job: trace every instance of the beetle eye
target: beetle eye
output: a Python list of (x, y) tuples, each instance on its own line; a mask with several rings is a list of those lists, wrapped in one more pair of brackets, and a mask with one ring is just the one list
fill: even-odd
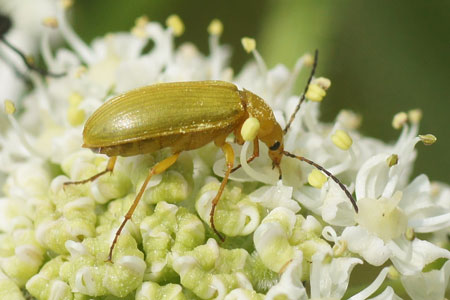
[(273, 145), (268, 148), (273, 151), (277, 150), (280, 146), (280, 142), (278, 141), (276, 141)]

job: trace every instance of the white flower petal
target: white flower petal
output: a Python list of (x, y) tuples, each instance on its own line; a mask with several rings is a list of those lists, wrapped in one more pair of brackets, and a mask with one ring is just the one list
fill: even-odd
[(295, 256), (281, 276), (280, 281), (270, 289), (266, 295), (265, 300), (272, 300), (284, 297), (284, 299), (295, 300), (307, 300), (308, 298), (306, 291), (301, 281), (302, 267), (303, 255), (301, 251), (296, 251)]
[(393, 287), (388, 286), (383, 292), (375, 297), (369, 299), (372, 300), (402, 300), (401, 298), (397, 296), (392, 288)]
[(364, 262), (357, 258), (335, 258), (329, 263), (325, 263), (323, 262), (325, 255), (324, 253), (318, 253), (313, 256), (312, 260), (313, 260), (310, 278), (311, 292), (311, 298), (320, 298), (341, 299), (344, 295), (347, 289), (352, 269), (358, 264), (362, 264)]
[(420, 272), (412, 275), (406, 276), (402, 276), (401, 279), (402, 283), (408, 294), (413, 300), (439, 300), (444, 299), (450, 276), (450, 260), (444, 264), (440, 270), (434, 270), (427, 272)]
[(285, 207), (297, 213), (300, 209), (300, 207), (296, 201), (292, 199), (292, 192), (293, 188), (282, 185), (280, 180), (276, 186), (264, 186), (256, 190), (249, 195), (250, 199), (254, 202), (258, 203), (264, 207), (269, 209), (273, 209), (277, 207)]
[(374, 281), (367, 287), (366, 288), (355, 295), (349, 298), (348, 300), (364, 300), (372, 294), (380, 287), (388, 273), (389, 269), (387, 266), (386, 268), (382, 269), (382, 270)]
[(354, 226), (345, 228), (341, 236), (341, 238), (347, 242), (348, 249), (352, 252), (356, 253), (360, 255), (369, 263), (375, 266), (379, 266), (386, 262), (386, 260), (390, 258), (391, 254), (391, 251), (384, 242), (383, 240), (374, 235), (370, 233), (364, 228), (360, 226)]
[(421, 240), (416, 238), (411, 242), (405, 239), (397, 239), (391, 242), (387, 245), (392, 252), (391, 260), (396, 268), (401, 274), (408, 275), (421, 271), (425, 265), (430, 263), (439, 258), (445, 258), (450, 259), (450, 251), (439, 247), (427, 241)]
[(375, 199), (379, 198), (382, 194), (385, 187), (388, 182), (389, 178), (388, 176), (389, 172), (389, 168), (387, 162), (387, 158), (391, 155), (385, 154), (377, 154), (369, 159), (363, 164), (358, 172), (356, 179), (355, 190), (356, 195), (357, 199), (367, 198), (371, 198)]
[(322, 216), (323, 220), (332, 225), (339, 226), (350, 226), (355, 224), (355, 218), (356, 214), (348, 198), (339, 186), (338, 184), (331, 180), (328, 181), (329, 188), (324, 200), (322, 208)]

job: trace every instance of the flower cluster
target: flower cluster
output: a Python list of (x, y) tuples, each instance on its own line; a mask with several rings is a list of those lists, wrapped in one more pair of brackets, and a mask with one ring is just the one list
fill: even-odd
[[(278, 123), (284, 128), (297, 107), (299, 98), (292, 89), (300, 71), (311, 67), (314, 58), (308, 54), (300, 57), (292, 70), (282, 65), (268, 68), (257, 50), (254, 39), (243, 38), (242, 45), (254, 58), (236, 75), (228, 65), (231, 50), (218, 42), (223, 29), (220, 21), (214, 20), (208, 28), (210, 53), (204, 56), (189, 42), (176, 47), (174, 41), (185, 29), (178, 16), (170, 16), (165, 26), (140, 17), (130, 32), (111, 33), (86, 45), (70, 27), (65, 14), (71, 1), (50, 5), (55, 18), (47, 19), (40, 35), (40, 51), (50, 72), (65, 76), (45, 78), (33, 72), (25, 74), (34, 87), (26, 93), (22, 85), (4, 99), (6, 111), (1, 120), (0, 141), (0, 185), (0, 299), (25, 299), (23, 290), (36, 299), (89, 299), (108, 296), (142, 299), (321, 299), (401, 299), (392, 288), (402, 285), (412, 299), (443, 299), (450, 276), (450, 256), (448, 234), (450, 227), (450, 187), (443, 183), (431, 183), (425, 174), (410, 180), (418, 142), (431, 145), (436, 139), (431, 135), (419, 135), (420, 110), (395, 115), (392, 126), (402, 132), (393, 145), (359, 134), (360, 116), (344, 109), (331, 125), (319, 121), (319, 106), (331, 84), (325, 77), (313, 78), (303, 103), (284, 138), (284, 147), (292, 153), (309, 159), (324, 167), (339, 179), (355, 197), (359, 211), (355, 211), (343, 189), (335, 182), (308, 164), (286, 157), (281, 161), (282, 181), (267, 154), (267, 148), (260, 144), (260, 157), (247, 164), (252, 143), (247, 141), (242, 147), (232, 144), (242, 168), (232, 173), (216, 209), (215, 228), (228, 238), (221, 243), (210, 227), (209, 213), (224, 173), (225, 160), (221, 151), (212, 144), (182, 154), (169, 170), (152, 178), (135, 212), (117, 240), (112, 263), (105, 261), (116, 231), (152, 166), (171, 154), (165, 150), (133, 157), (118, 157), (113, 173), (84, 184), (64, 186), (64, 182), (85, 179), (105, 169), (108, 158), (81, 148), (83, 123), (100, 105), (113, 96), (141, 86), (162, 82), (208, 80), (229, 81), (262, 97), (272, 108)], [(349, 286), (352, 270), (364, 264), (373, 274), (363, 285)], [(52, 51), (49, 40), (57, 30), (71, 48)], [(20, 70), (27, 70), (9, 54)], [(155, 46), (145, 51), (149, 40)], [(387, 286), (374, 295), (384, 282)]]

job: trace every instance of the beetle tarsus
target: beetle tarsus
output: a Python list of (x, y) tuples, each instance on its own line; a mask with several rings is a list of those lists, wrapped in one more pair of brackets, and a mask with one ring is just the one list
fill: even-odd
[(225, 241), (225, 237), (224, 237), (219, 233), (215, 227), (214, 222), (214, 212), (212, 209), (213, 213), (210, 217), (210, 220), (211, 226), (214, 232), (218, 237), (221, 241), (222, 242), (223, 242)]
[(63, 185), (64, 190), (66, 186), (70, 185), (74, 185), (83, 184), (94, 181), (95, 180), (99, 177), (109, 172), (113, 173), (112, 172), (113, 170), (116, 162), (117, 156), (112, 156), (108, 161), (107, 165), (104, 171), (101, 172), (94, 175), (87, 179), (78, 181), (74, 181), (64, 182)]
[(65, 182), (63, 183), (64, 187), (68, 186), (69, 185), (76, 185), (83, 184), (94, 181), (94, 180), (103, 175), (109, 172), (112, 172), (109, 170), (105, 170), (87, 179), (78, 181), (71, 181)]
[[(130, 218), (131, 220), (131, 215), (129, 218), (128, 216), (128, 212), (124, 220), (121, 224), (118, 230), (116, 231), (114, 239), (110, 247), (110, 248), (107, 261), (105, 262), (109, 262), (113, 263), (112, 261), (112, 257), (113, 251), (117, 242), (118, 238), (120, 235), (126, 223)], [(138, 200), (139, 202), (139, 199)]]

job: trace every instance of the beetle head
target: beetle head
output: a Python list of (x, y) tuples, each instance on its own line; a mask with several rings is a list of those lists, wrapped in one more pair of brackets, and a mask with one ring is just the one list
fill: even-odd
[(273, 166), (278, 168), (281, 177), (280, 163), (283, 156), (284, 145), (283, 142), (283, 132), (279, 124), (275, 123), (271, 132), (264, 136), (260, 137), (261, 141), (266, 144), (269, 149), (268, 153), (270, 157), (273, 162)]

